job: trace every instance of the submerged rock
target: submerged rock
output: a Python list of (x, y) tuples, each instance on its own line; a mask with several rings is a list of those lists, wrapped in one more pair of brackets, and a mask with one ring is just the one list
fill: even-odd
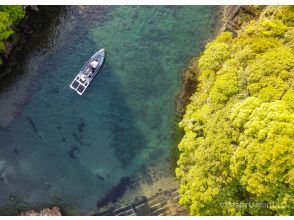
[(73, 159), (78, 159), (78, 156), (77, 158), (76, 153), (79, 153), (80, 151), (79, 147), (73, 146), (71, 146), (71, 150), (68, 152), (69, 156)]
[(25, 211), (20, 214), (22, 216), (62, 216), (61, 212), (59, 208), (60, 207), (53, 207), (50, 209), (51, 208), (46, 208), (39, 210), (29, 210)]

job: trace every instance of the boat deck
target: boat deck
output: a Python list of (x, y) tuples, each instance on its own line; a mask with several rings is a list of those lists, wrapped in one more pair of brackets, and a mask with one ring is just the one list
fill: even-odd
[(85, 90), (87, 87), (84, 86), (83, 83), (82, 83), (75, 79), (71, 84), (70, 87), (75, 90), (80, 94), (80, 93), (82, 94)]

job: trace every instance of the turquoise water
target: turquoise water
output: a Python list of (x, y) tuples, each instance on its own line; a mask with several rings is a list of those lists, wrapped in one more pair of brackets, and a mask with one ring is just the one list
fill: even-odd
[[(52, 203), (68, 204), (80, 214), (86, 214), (98, 206), (106, 205), (109, 200), (114, 200), (123, 194), (125, 186), (135, 180), (137, 173), (152, 163), (160, 163), (168, 158), (172, 146), (171, 135), (175, 127), (174, 99), (180, 84), (180, 74), (191, 57), (199, 53), (205, 41), (212, 36), (215, 25), (215, 6), (137, 6), (85, 7), (71, 6), (62, 12), (54, 27), (49, 29), (47, 44), (27, 56), (20, 68), (16, 69), (20, 73), (1, 92), (0, 101), (2, 110), (0, 136), (0, 207), (23, 208)], [(104, 66), (83, 96), (79, 96), (69, 89), (70, 82), (88, 58), (101, 47), (106, 49), (106, 58)], [(106, 197), (115, 186), (117, 194)]]

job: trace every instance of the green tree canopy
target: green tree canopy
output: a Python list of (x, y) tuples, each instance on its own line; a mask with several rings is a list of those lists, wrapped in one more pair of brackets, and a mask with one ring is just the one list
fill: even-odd
[[(0, 52), (4, 50), (5, 48), (5, 43), (10, 36), (14, 33), (14, 25), (20, 20), (24, 17), (25, 13), (24, 8), (23, 10), (22, 6), (13, 6), (1, 5), (0, 8)], [(0, 65), (2, 62), (0, 58), (0, 60)]]
[(186, 133), (178, 146), (181, 152), (176, 173), (181, 182), (179, 191), (181, 196), (180, 204), (185, 205), (193, 215), (291, 215), (294, 211), (294, 140), (294, 90), (293, 86), (294, 72), (293, 36), (294, 6), (267, 6), (259, 18), (244, 25), (235, 38), (229, 33), (222, 33), (212, 42), (207, 45), (198, 63), (199, 76), (197, 90), (192, 96), (180, 125)]

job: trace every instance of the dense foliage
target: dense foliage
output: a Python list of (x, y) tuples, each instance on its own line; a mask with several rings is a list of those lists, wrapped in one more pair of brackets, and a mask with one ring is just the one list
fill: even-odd
[(181, 182), (180, 191), (181, 198), (180, 203), (186, 206), (192, 215), (294, 215), (294, 92), (293, 88), (294, 72), (294, 6), (267, 6), (258, 19), (245, 24), (234, 39), (229, 32), (222, 32), (213, 42), (208, 44), (198, 62), (199, 82), (197, 90), (191, 99), (180, 125), (186, 133), (178, 146), (181, 152), (176, 173)]
[[(0, 5), (0, 52), (4, 50), (5, 48), (5, 43), (10, 36), (14, 33), (14, 27), (15, 23), (24, 17), (25, 13), (24, 8), (23, 10), (22, 6), (12, 6)], [(2, 62), (0, 58), (0, 60), (0, 65)]]

